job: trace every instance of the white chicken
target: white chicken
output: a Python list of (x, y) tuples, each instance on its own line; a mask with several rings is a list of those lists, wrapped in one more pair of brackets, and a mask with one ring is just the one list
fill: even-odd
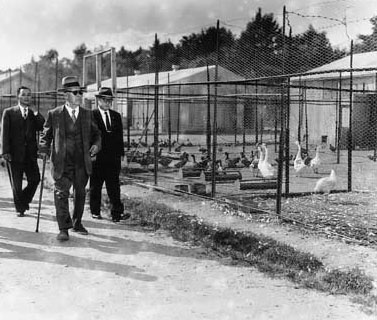
[(317, 146), (316, 149), (316, 154), (314, 158), (310, 161), (310, 166), (312, 169), (314, 173), (318, 173), (318, 170), (321, 163), (321, 158), (320, 160), (319, 152), (320, 146)]
[(324, 177), (318, 180), (316, 183), (314, 190), (314, 192), (321, 192), (329, 194), (335, 187), (337, 182), (337, 178), (334, 170), (332, 168), (330, 175), (331, 176)]
[(307, 166), (302, 158), (301, 153), (301, 147), (299, 142), (297, 141), (294, 143), (297, 145), (298, 149), (298, 151), (295, 159), (293, 164), (294, 168), (295, 171), (297, 176), (302, 173)]
[(276, 171), (273, 167), (268, 161), (268, 149), (265, 144), (262, 144), (262, 148), (264, 149), (264, 155), (260, 157), (258, 165), (259, 172), (260, 171), (263, 178), (271, 178), (274, 176)]

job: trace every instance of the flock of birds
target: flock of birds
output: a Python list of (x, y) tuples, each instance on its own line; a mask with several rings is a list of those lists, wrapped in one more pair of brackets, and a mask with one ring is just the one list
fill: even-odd
[[(265, 179), (275, 178), (277, 173), (276, 165), (280, 160), (275, 158), (275, 163), (272, 164), (269, 159), (269, 151), (267, 145), (263, 143), (257, 144), (255, 149), (250, 151), (250, 155), (248, 158), (243, 151), (236, 157), (230, 157), (229, 152), (224, 152), (222, 159), (216, 160), (215, 169), (218, 173), (228, 169), (245, 168), (250, 170), (253, 176), (262, 177)], [(213, 163), (207, 149), (199, 145), (196, 153), (190, 154), (182, 149), (185, 147), (191, 147), (194, 145), (188, 140), (181, 144), (173, 142), (174, 149), (174, 153), (162, 153), (166, 145), (166, 141), (159, 141), (159, 151), (157, 155), (158, 166), (161, 168), (188, 168), (206, 170), (212, 170)], [(308, 151), (301, 147), (300, 143), (296, 140), (297, 153), (294, 158), (292, 154), (288, 159), (293, 167), (295, 173), (297, 177), (301, 177), (303, 173), (309, 171), (318, 174), (321, 165), (320, 150), (320, 146), (315, 147), (315, 157), (310, 157)], [(140, 164), (142, 168), (147, 169), (150, 165), (154, 164), (155, 159), (151, 149), (152, 146), (148, 146), (146, 151), (142, 152), (137, 150), (133, 152), (132, 156), (129, 160)], [(318, 179), (314, 188), (314, 192), (321, 192), (328, 193), (335, 188), (337, 182), (337, 178), (334, 170), (331, 170), (331, 175)], [(222, 153), (222, 147), (217, 150)]]

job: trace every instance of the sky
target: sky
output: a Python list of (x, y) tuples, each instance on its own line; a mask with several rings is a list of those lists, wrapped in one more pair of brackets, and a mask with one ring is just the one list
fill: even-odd
[(325, 32), (334, 47), (348, 47), (351, 39), (357, 40), (357, 34), (370, 34), (372, 31), (369, 19), (377, 14), (377, 0), (216, 0), (0, 0), (0, 70), (14, 69), (29, 62), (33, 56), (36, 60), (50, 49), (58, 50), (59, 57), (73, 58), (73, 49), (84, 42), (91, 51), (100, 46), (112, 46), (118, 50), (121, 46), (133, 51), (140, 47), (147, 49), (153, 44), (156, 33), (161, 42), (169, 40), (175, 44), (185, 35), (196, 33), (211, 26), (216, 26), (216, 21), (237, 35), (245, 29), (247, 23), (252, 20), (260, 6), (263, 14), (271, 12), (282, 27), (283, 7), (287, 10), (287, 22), (294, 34), (304, 32), (311, 23), (317, 31)]

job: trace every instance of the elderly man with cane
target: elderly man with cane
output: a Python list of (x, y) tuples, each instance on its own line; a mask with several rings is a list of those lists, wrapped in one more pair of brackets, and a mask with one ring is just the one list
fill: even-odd
[[(29, 206), (34, 196), (40, 180), (40, 175), (37, 160), (37, 156), (38, 146), (36, 136), (36, 132), (42, 130), (45, 119), (40, 113), (34, 112), (31, 108), (31, 89), (22, 85), (17, 91), (18, 105), (5, 109), (2, 116), (1, 145), (1, 153), (3, 158), (6, 162), (12, 189), (15, 207), (19, 217), (23, 217), (26, 210), (29, 210)], [(24, 173), (28, 184), (23, 188), (22, 184)]]
[[(65, 104), (49, 111), (40, 140), (40, 152), (50, 154), (51, 162), (51, 171), (54, 182), (54, 199), (56, 212), (56, 216), (60, 232), (57, 236), (57, 240), (62, 241), (70, 240), (68, 230), (73, 228), (73, 231), (86, 236), (88, 233), (87, 229), (83, 226), (82, 221), (86, 194), (85, 187), (92, 172), (92, 161), (101, 148), (101, 135), (95, 122), (91, 111), (81, 107), (83, 90), (75, 76), (67, 76), (62, 79), (62, 89), (65, 99)], [(73, 213), (71, 218), (69, 210), (69, 191), (73, 185)]]

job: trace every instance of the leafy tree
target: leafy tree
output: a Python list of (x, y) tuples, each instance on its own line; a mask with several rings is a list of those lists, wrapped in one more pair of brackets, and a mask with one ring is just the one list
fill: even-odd
[(247, 77), (259, 76), (267, 76), (281, 73), (281, 55), (282, 43), (281, 28), (274, 18), (272, 14), (268, 14), (262, 15), (260, 7), (254, 19), (246, 25), (246, 30), (242, 32), (237, 42), (236, 59), (237, 64), (236, 68), (239, 73)]
[(375, 16), (370, 19), (370, 21), (372, 25), (372, 34), (368, 35), (358, 35), (358, 40), (359, 38), (362, 42), (358, 44), (356, 44), (354, 49), (356, 53), (375, 51), (377, 50), (377, 16)]
[(122, 76), (133, 75), (135, 69), (136, 70), (140, 68), (136, 59), (136, 53), (137, 51), (134, 52), (126, 50), (123, 45), (116, 55), (117, 72), (117, 76)]
[(337, 51), (333, 49), (325, 32), (317, 32), (311, 24), (306, 31), (293, 37), (292, 41), (288, 41), (287, 58), (287, 73), (295, 73), (304, 72), (331, 62), (339, 58), (342, 53), (341, 51)]
[(176, 47), (172, 44), (170, 40), (166, 42), (159, 44), (159, 49), (158, 47), (159, 53), (159, 58), (160, 62), (159, 69), (161, 71), (167, 71), (171, 70), (173, 64), (179, 64), (179, 60), (180, 61)]
[(78, 45), (73, 51), (74, 57), (72, 63), (72, 73), (76, 75), (81, 79), (82, 77), (82, 71), (83, 61), (84, 55), (91, 53), (91, 52), (83, 42), (82, 44)]
[(152, 68), (153, 60), (150, 50), (143, 49), (140, 47), (139, 49), (134, 52), (135, 58), (137, 65), (139, 68), (135, 70), (137, 70), (143, 73), (148, 73), (153, 72)]
[[(220, 56), (226, 56), (225, 52), (230, 51), (235, 43), (235, 37), (231, 31), (226, 29), (223, 27), (219, 28), (218, 38), (217, 37), (217, 27), (211, 27), (202, 31), (199, 33), (193, 33), (188, 36), (183, 36), (178, 45), (177, 46), (177, 55), (182, 61), (184, 65), (193, 65), (197, 67), (203, 65), (215, 63), (217, 47), (217, 39), (218, 39), (219, 43)], [(197, 63), (190, 63), (190, 61), (197, 61)]]

